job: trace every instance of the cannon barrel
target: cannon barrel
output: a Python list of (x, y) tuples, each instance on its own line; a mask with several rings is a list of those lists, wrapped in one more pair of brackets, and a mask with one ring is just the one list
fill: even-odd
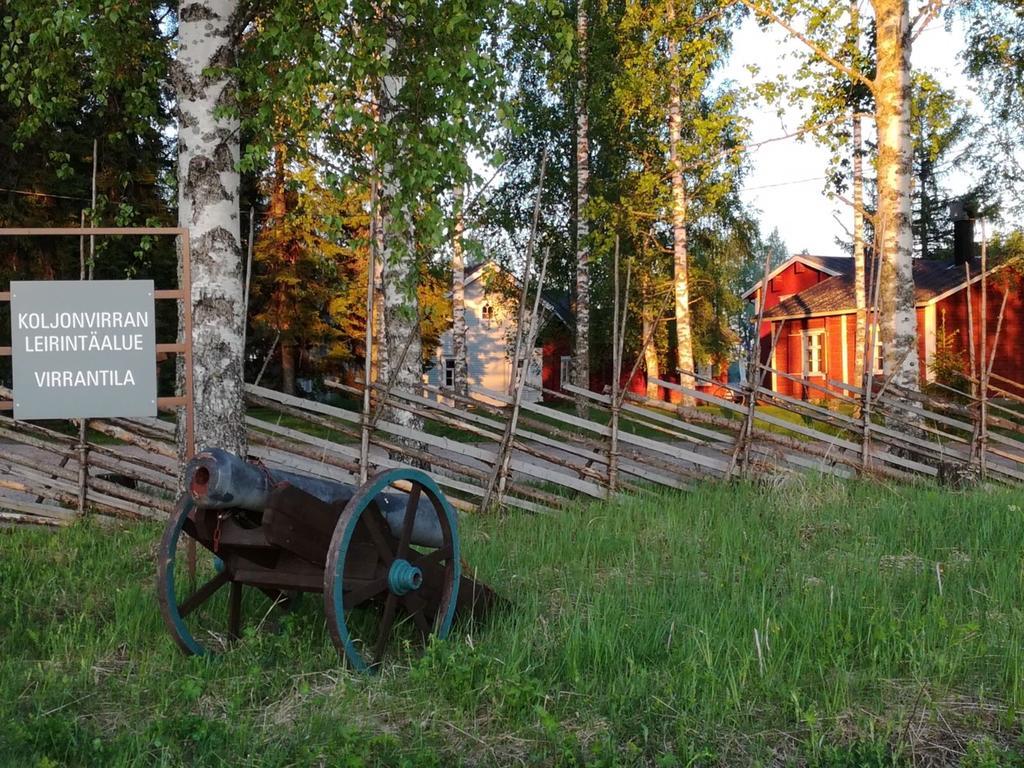
[[(250, 463), (222, 448), (200, 450), (185, 468), (185, 482), (189, 493), (197, 506), (208, 509), (222, 509), (235, 508), (258, 512), (265, 511), (272, 487), (284, 481), (327, 504), (345, 504), (353, 497), (357, 489), (353, 485), (276, 469), (272, 473), (264, 467)], [(412, 543), (423, 546), (440, 547), (443, 543), (443, 535), (436, 511), (428, 499), (420, 497), (412, 534)], [(374, 500), (396, 538), (401, 535), (408, 495), (400, 491), (387, 491), (377, 494)]]

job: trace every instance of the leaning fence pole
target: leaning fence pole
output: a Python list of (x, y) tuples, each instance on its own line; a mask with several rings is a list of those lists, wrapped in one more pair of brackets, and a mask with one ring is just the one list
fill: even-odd
[(610, 400), (611, 410), (608, 460), (607, 493), (609, 497), (615, 493), (617, 485), (618, 465), (618, 442), (620, 399), (619, 392), (621, 369), (621, 351), (619, 325), (620, 309), (619, 263), (620, 255), (620, 239), (617, 234), (615, 240), (613, 267), (613, 285), (614, 289), (612, 339), (612, 380), (610, 390)]
[[(84, 516), (87, 500), (88, 478), (88, 469), (87, 465), (88, 457), (87, 429), (86, 421), (83, 417), (79, 422), (79, 436), (77, 448), (79, 464), (78, 485), (78, 513)], [(80, 239), (80, 280), (85, 280), (87, 276), (84, 235)], [(82, 227), (85, 228), (85, 211), (83, 210), (81, 216)], [(95, 197), (93, 204), (95, 206)]]
[[(521, 284), (520, 300), (517, 312), (516, 333), (514, 345), (513, 368), (518, 371), (520, 357), (523, 352), (521, 347), (526, 307), (528, 300), (528, 288), (533, 259), (533, 255), (539, 223), (544, 181), (547, 159), (547, 146), (542, 150), (538, 178), (538, 185), (535, 198), (530, 234), (528, 240)], [(510, 379), (509, 395), (514, 394), (513, 390), (516, 380), (514, 374)]]
[(372, 376), (373, 332), (375, 282), (375, 272), (377, 212), (377, 183), (375, 178), (371, 184), (370, 237), (367, 276), (367, 290), (364, 353), (364, 373), (359, 465), (360, 469), (360, 484), (364, 484), (368, 478), (368, 470)]
[[(511, 413), (504, 432), (493, 472), (489, 480), (487, 488), (481, 503), (481, 510), (485, 511), (494, 506), (500, 505), (506, 490), (514, 440), (516, 435), (526, 377), (526, 363), (521, 368), (517, 365), (513, 371), (513, 379), (515, 386)], [(545, 248), (543, 257), (530, 320), (530, 330), (527, 336), (529, 348), (533, 343), (539, 329), (539, 313), (541, 296), (550, 252), (550, 248)]]
[[(862, 391), (861, 418), (862, 424), (861, 469), (862, 475), (869, 470), (871, 459), (871, 437), (872, 391), (874, 384), (874, 371), (876, 359), (877, 339), (879, 320), (879, 306), (882, 265), (876, 244), (872, 261), (871, 308), (871, 323), (865, 336), (864, 363), (862, 373)], [(881, 242), (881, 237), (876, 237), (876, 243)]]
[(247, 339), (248, 321), (248, 311), (250, 303), (251, 282), (253, 265), (254, 253), (255, 223), (255, 209), (251, 205), (249, 213), (249, 228), (247, 246), (246, 271), (244, 288), (242, 349), (244, 353)]
[(744, 466), (749, 462), (749, 437), (752, 431), (755, 418), (757, 394), (757, 385), (755, 379), (761, 375), (759, 368), (760, 363), (761, 329), (763, 323), (771, 265), (771, 252), (766, 252), (758, 304), (758, 312), (754, 335), (748, 351), (747, 368), (747, 380), (745, 386), (745, 393), (748, 399), (746, 415), (735, 444), (725, 476), (731, 478), (742, 452)]
[(981, 303), (980, 312), (981, 316), (980, 355), (981, 373), (978, 441), (979, 445), (979, 467), (982, 480), (987, 479), (988, 403), (988, 383), (989, 369), (986, 364), (987, 356), (988, 321), (987, 308), (987, 238), (985, 221), (983, 218), (981, 224), (982, 235), (981, 258)]

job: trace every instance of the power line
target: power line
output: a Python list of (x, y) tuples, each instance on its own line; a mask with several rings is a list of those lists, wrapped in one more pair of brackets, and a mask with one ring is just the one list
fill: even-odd
[(823, 176), (819, 176), (798, 180), (794, 180), (772, 184), (762, 185), (754, 187), (746, 187), (743, 191), (752, 191), (764, 189), (790, 186), (823, 180), (828, 177)]
[(90, 198), (84, 197), (63, 195), (39, 192), (6, 188), (0, 188), (0, 192), (4, 192), (18, 195), (51, 198), (91, 202)]

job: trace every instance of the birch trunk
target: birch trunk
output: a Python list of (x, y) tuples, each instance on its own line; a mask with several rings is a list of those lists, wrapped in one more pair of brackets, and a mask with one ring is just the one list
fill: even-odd
[(853, 173), (852, 186), (854, 218), (853, 225), (854, 247), (853, 251), (856, 312), (855, 337), (854, 348), (855, 352), (854, 373), (852, 382), (859, 386), (863, 381), (865, 358), (864, 341), (866, 336), (867, 304), (864, 229), (863, 185), (862, 136), (861, 118), (855, 114), (853, 118), (853, 152), (852, 163)]
[(243, 266), (239, 214), (239, 121), (214, 114), (218, 107), (233, 103), (236, 85), (226, 70), (234, 65), (236, 42), (233, 29), (238, 0), (200, 0), (181, 5), (178, 29), (178, 49), (172, 76), (176, 92), (178, 127), (179, 226), (190, 229), (195, 400), (195, 435), (197, 448), (214, 446), (244, 455), (246, 451), (243, 378), (244, 340)]
[[(678, 61), (680, 54), (679, 46), (675, 41), (671, 41), (668, 126), (671, 175), (671, 213), (673, 240), (673, 281), (676, 340), (674, 362), (683, 387), (694, 389), (694, 367), (689, 300), (688, 266), (687, 215), (688, 201), (680, 154), (682, 125), (682, 102), (680, 76)], [(667, 5), (668, 20), (671, 26), (675, 19), (674, 2), (670, 1)], [(681, 404), (693, 406), (695, 402), (691, 396), (683, 396)]]
[(466, 337), (467, 333), (464, 292), (465, 270), (463, 247), (463, 232), (464, 224), (463, 217), (464, 191), (460, 184), (455, 190), (454, 232), (452, 247), (453, 258), (452, 267), (453, 354), (454, 360), (454, 388), (457, 395), (468, 398), (468, 365)]
[[(383, 309), (384, 350), (379, 361), (383, 384), (393, 380), (395, 388), (419, 394), (422, 389), (422, 361), (417, 289), (418, 281), (415, 234), (412, 212), (404, 199), (393, 159), (385, 157), (382, 162), (379, 205), (381, 249), (380, 253)], [(381, 119), (386, 125), (394, 119), (396, 107), (393, 100), (402, 90), (406, 78), (389, 74), (383, 78), (378, 101)], [(422, 428), (422, 420), (405, 409), (388, 408), (385, 415), (389, 421), (414, 429)], [(397, 47), (397, 40), (390, 39), (385, 49), (389, 58)]]
[(370, 284), (374, 293), (373, 300), (372, 325), (374, 335), (371, 353), (371, 381), (381, 383), (385, 380), (387, 369), (387, 353), (384, 343), (384, 317), (383, 308), (384, 304), (382, 259), (383, 255), (383, 240), (380, 203), (380, 186), (378, 182), (372, 186), (371, 193), (370, 247), (372, 251), (372, 259), (373, 273)]
[[(589, 120), (587, 99), (588, 93), (588, 14), (585, 0), (578, 0), (577, 19), (577, 41), (579, 61), (576, 101), (577, 124), (576, 139), (576, 265), (575, 318), (576, 322), (575, 343), (573, 358), (573, 380), (576, 387), (589, 390), (589, 342), (590, 278), (589, 225), (587, 209), (589, 201)], [(586, 399), (581, 396), (576, 397), (576, 411), (581, 416), (587, 415), (588, 407)]]
[(642, 321), (642, 338), (645, 342), (649, 339), (643, 351), (647, 382), (647, 397), (655, 400), (659, 399), (659, 386), (652, 381), (661, 377), (656, 342), (654, 336), (654, 328), (655, 320), (652, 305), (653, 299), (645, 297), (641, 311)]
[(878, 184), (879, 206), (877, 222), (881, 242), (880, 329), (884, 355), (884, 372), (896, 385), (910, 389), (919, 388), (919, 366), (917, 350), (917, 329), (912, 261), (913, 243), (911, 216), (912, 147), (910, 128), (911, 83), (910, 74), (910, 24), (907, 0), (874, 0), (877, 35), (876, 118), (878, 138)]

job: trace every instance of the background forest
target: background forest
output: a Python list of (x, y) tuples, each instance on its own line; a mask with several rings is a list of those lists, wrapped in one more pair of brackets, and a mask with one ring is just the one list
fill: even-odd
[[(883, 272), (882, 309), (899, 301), (895, 288), (910, 257), (947, 258), (951, 248), (950, 199), (964, 196), (990, 221), (1019, 213), (1020, 132), (1024, 125), (1024, 18), (1010, 1), (928, 2), (919, 8), (894, 0), (855, 3), (751, 0), (496, 3), (492, 0), (395, 3), (209, 0), (176, 6), (104, 0), (68, 0), (55, 4), (9, 0), (0, 22), (0, 226), (186, 224), (195, 229), (198, 294), (222, 291), (231, 306), (215, 325), (231, 330), (232, 366), (204, 361), (204, 337), (197, 338), (197, 359), (228, 389), (263, 370), (288, 392), (299, 378), (362, 368), (368, 260), (375, 253), (382, 372), (406, 338), (417, 338), (398, 378), (416, 378), (453, 314), (449, 288), (465, 267), (489, 258), (520, 272), (539, 191), (537, 248), (550, 250), (545, 289), (568, 296), (574, 309), (573, 379), (584, 387), (611, 365), (612, 259), (616, 241), (633, 280), (626, 346), (630, 361), (643, 351), (648, 374), (685, 377), (699, 365), (727, 366), (750, 340), (750, 309), (739, 295), (789, 253), (778, 232), (741, 201), (752, 144), (748, 106), (801, 110), (805, 120), (792, 136), (822, 144), (831, 155), (824, 192), (848, 203), (849, 236), (834, 253), (879, 250), (896, 272)], [(792, 77), (722, 78), (736, 29), (747, 17), (786, 31), (798, 61)], [(970, 114), (964, 97), (909, 65), (913, 41), (927, 25), (957, 23), (966, 35), (962, 64), (984, 109)], [(100, 241), (90, 259), (96, 277), (147, 275), (173, 283), (176, 257), (169, 241)], [(80, 245), (62, 239), (12, 242), (0, 258), (0, 277), (78, 277)], [(200, 226), (210, 184), (218, 190), (221, 238)], [(886, 148), (886, 136), (908, 133), (898, 160)], [(895, 345), (903, 337), (883, 319), (882, 340)], [(901, 165), (900, 195), (891, 189), (887, 170)], [(243, 281), (250, 245), (253, 259), (251, 289)], [(909, 217), (886, 205), (912, 199)], [(898, 222), (875, 233), (875, 220)], [(894, 134), (885, 115), (900, 118)]]

